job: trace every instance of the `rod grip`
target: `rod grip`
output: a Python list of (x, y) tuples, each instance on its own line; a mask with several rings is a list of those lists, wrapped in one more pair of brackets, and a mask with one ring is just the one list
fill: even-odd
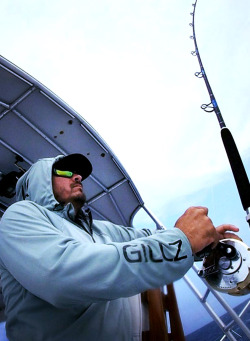
[(234, 140), (232, 135), (229, 129), (224, 126), (221, 130), (221, 135), (224, 146), (229, 160), (234, 177), (238, 191), (244, 210), (247, 210), (250, 206), (250, 186), (248, 177), (246, 172), (241, 158)]

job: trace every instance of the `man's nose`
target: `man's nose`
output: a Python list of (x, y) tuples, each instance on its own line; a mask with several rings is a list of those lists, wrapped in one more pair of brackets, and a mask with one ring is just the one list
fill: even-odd
[(82, 179), (82, 176), (78, 174), (73, 174), (73, 181), (81, 183)]

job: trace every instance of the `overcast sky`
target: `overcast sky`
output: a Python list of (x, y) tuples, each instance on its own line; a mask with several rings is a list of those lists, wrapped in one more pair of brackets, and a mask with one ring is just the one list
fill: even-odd
[[(214, 113), (205, 113), (200, 108), (201, 104), (210, 102), (203, 80), (195, 77), (194, 73), (199, 70), (198, 59), (190, 54), (194, 49), (193, 41), (188, 37), (192, 35), (192, 28), (188, 25), (192, 20), (192, 0), (70, 0), (1, 0), (0, 6), (1, 16), (0, 27), (1, 37), (0, 54), (37, 79), (67, 103), (90, 123), (111, 147), (131, 177), (148, 207), (167, 225), (172, 226), (177, 218), (188, 206), (201, 204), (209, 207), (211, 217), (216, 224), (230, 222), (240, 225), (242, 236), (249, 239), (249, 230), (237, 194), (220, 136), (220, 129)], [(231, 130), (248, 171), (250, 167), (250, 138), (249, 92), (250, 86), (249, 68), (250, 46), (249, 38), (250, 24), (250, 2), (246, 0), (199, 0), (196, 10), (196, 34), (201, 56), (206, 72), (227, 126)], [(186, 330), (191, 331), (194, 327), (185, 322)], [(145, 221), (140, 217), (139, 223)]]

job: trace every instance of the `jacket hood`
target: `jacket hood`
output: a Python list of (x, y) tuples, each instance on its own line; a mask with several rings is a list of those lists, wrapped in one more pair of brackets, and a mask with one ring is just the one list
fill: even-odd
[(63, 157), (63, 154), (53, 158), (46, 158), (40, 159), (30, 167), (26, 173), (18, 180), (16, 187), (16, 201), (29, 200), (34, 202), (48, 209), (53, 210), (59, 204), (55, 198), (53, 193), (52, 182), (52, 167), (55, 162), (59, 159)]

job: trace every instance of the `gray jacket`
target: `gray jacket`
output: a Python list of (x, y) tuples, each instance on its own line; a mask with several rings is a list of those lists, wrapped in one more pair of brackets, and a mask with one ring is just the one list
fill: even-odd
[(184, 233), (177, 228), (150, 235), (149, 231), (122, 227), (109, 222), (94, 220), (91, 229), (83, 213), (76, 221), (72, 205), (62, 206), (55, 200), (52, 189), (52, 168), (55, 158), (49, 158), (38, 160), (19, 180), (17, 186), (17, 202), (8, 208), (2, 218), (0, 225), (0, 271), (7, 318), (6, 325), (7, 335), (10, 341), (79, 341), (136, 340), (140, 338), (140, 330), (134, 331), (134, 317), (130, 297), (151, 288), (156, 288), (174, 281), (182, 277), (192, 265), (193, 259), (190, 243)]

